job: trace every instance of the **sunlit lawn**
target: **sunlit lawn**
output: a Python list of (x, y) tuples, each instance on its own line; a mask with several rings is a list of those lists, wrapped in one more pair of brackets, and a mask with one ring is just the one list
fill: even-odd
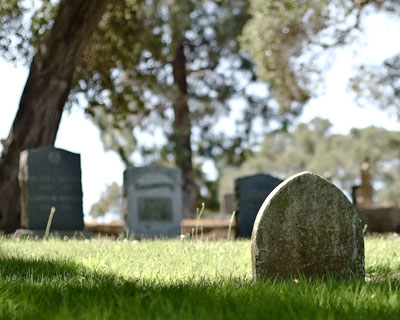
[(400, 238), (366, 237), (366, 262), (367, 282), (305, 281), (275, 281), (253, 284), (251, 274), (250, 240), (230, 241), (201, 241), (179, 240), (135, 241), (120, 240), (116, 241), (88, 240), (13, 240), (3, 237), (0, 241), (0, 319), (246, 319), (400, 319)]

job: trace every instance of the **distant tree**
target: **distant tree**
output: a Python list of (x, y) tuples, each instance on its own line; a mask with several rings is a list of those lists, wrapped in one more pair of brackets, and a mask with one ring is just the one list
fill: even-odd
[(98, 202), (94, 203), (91, 208), (89, 213), (92, 217), (97, 218), (103, 216), (107, 214), (119, 215), (122, 219), (123, 208), (122, 199), (122, 188), (115, 181), (111, 184), (106, 186), (106, 190), (101, 194), (101, 197)]
[(398, 119), (400, 120), (400, 52), (399, 54), (385, 60), (382, 65), (359, 65), (357, 74), (351, 78), (350, 85), (356, 95), (356, 100), (360, 106), (371, 104), (373, 104), (396, 114)]
[(351, 186), (355, 183), (360, 183), (360, 165), (367, 156), (371, 164), (374, 187), (377, 191), (375, 195), (376, 204), (387, 205), (400, 205), (400, 138), (397, 132), (374, 127), (363, 129), (352, 129), (349, 135), (331, 134), (329, 130), (331, 126), (328, 120), (317, 118), (306, 124), (300, 124), (292, 130), (288, 131), (281, 130), (269, 133), (261, 144), (260, 150), (247, 159), (239, 168), (228, 168), (224, 170), (221, 180), (221, 188), (228, 191), (232, 189), (233, 180), (238, 177), (259, 173), (267, 173), (284, 179), (301, 171), (311, 171), (318, 174), (332, 176), (333, 182), (345, 191), (351, 194)]
[[(20, 215), (18, 178), (19, 156), (20, 152), (26, 149), (36, 148), (54, 144), (63, 109), (70, 90), (75, 69), (78, 64), (86, 45), (97, 26), (106, 8), (108, 0), (94, 0), (90, 1), (78, 0), (61, 0), (54, 20), (50, 29), (38, 46), (31, 63), (29, 75), (21, 97), (19, 108), (0, 158), (0, 230), (11, 232), (18, 228)], [(11, 54), (7, 45), (7, 41), (11, 41), (7, 32), (16, 31), (16, 26), (21, 23), (23, 9), (19, 1), (13, 0), (1, 1), (0, 10), (0, 19), (2, 23), (0, 34), (0, 47), (5, 53)]]

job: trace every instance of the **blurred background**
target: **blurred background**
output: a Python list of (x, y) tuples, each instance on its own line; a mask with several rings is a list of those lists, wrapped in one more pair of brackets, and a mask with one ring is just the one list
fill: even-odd
[[(328, 177), (351, 198), (352, 186), (361, 183), (361, 164), (367, 162), (370, 168), (374, 204), (380, 206), (400, 206), (400, 125), (399, 121), (400, 77), (400, 2), (393, 0), (274, 1), (248, 0), (194, 1), (120, 0), (110, 2), (75, 71), (73, 83), (58, 130), (55, 146), (81, 154), (85, 220), (119, 220), (122, 209), (122, 174), (125, 168), (156, 163), (180, 167), (184, 178), (184, 194), (193, 200), (187, 209), (192, 213), (205, 202), (205, 217), (217, 217), (225, 194), (234, 193), (234, 179), (259, 173), (266, 173), (282, 179), (301, 171), (308, 170)], [(6, 139), (18, 109), (21, 95), (28, 76), (31, 61), (39, 45), (53, 25), (59, 2), (47, 0), (25, 1), (7, 0), (0, 3), (0, 138)]]

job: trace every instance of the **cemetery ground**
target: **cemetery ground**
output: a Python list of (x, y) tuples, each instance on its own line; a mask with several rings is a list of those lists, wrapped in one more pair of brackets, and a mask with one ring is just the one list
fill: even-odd
[(365, 237), (366, 281), (349, 281), (292, 279), (284, 281), (276, 280), (253, 283), (251, 269), (250, 240), (225, 241), (189, 240), (146, 240), (138, 241), (126, 239), (115, 240), (51, 239), (46, 241), (0, 237), (0, 319), (262, 319), (400, 319), (400, 237), (393, 236), (369, 236)]

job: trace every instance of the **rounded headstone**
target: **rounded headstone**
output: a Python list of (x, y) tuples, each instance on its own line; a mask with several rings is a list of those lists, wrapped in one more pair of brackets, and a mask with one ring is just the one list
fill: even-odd
[(303, 172), (289, 178), (280, 184), (267, 198), (262, 205), (257, 215), (252, 234), (252, 260), (253, 276), (255, 280), (275, 277), (280, 278), (294, 278), (301, 275), (312, 278), (321, 278), (329, 276), (339, 279), (364, 278), (364, 243), (361, 222), (353, 206), (344, 194), (335, 186), (327, 180), (309, 172)]

